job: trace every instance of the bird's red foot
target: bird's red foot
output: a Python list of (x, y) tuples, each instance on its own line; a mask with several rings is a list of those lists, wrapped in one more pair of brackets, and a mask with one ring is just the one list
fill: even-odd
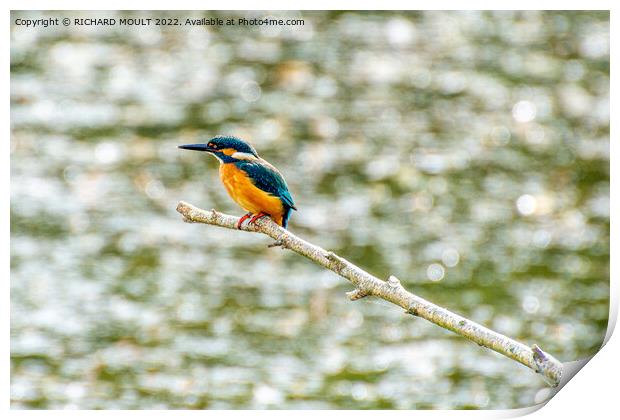
[(266, 216), (269, 216), (266, 214), (261, 212), (261, 213), (258, 214), (253, 216), (250, 221), (249, 224), (252, 224), (257, 220)]
[(237, 229), (239, 229), (240, 230), (243, 223), (246, 220), (252, 216), (252, 213), (248, 213), (246, 214), (240, 218), (238, 223), (237, 224)]

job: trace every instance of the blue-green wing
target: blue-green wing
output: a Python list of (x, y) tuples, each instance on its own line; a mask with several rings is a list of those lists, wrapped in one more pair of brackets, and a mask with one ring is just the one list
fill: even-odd
[(295, 204), (287, 186), (286, 182), (280, 173), (272, 166), (266, 162), (258, 160), (252, 161), (239, 161), (234, 163), (237, 167), (247, 173), (252, 180), (255, 186), (262, 190), (267, 192), (272, 195), (279, 197), (285, 205), (296, 210)]

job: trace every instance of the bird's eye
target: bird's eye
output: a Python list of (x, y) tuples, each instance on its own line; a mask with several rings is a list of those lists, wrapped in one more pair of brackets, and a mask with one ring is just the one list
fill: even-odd
[(213, 143), (208, 143), (208, 147), (213, 148), (215, 148), (216, 150), (217, 146)]

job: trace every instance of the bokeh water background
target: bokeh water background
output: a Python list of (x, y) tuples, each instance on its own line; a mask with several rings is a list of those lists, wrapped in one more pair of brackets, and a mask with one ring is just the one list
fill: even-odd
[(277, 17), (306, 19), (304, 27), (11, 27), (11, 400), (13, 408), (510, 408), (530, 406), (550, 395), (541, 377), (519, 365), (378, 300), (347, 301), (348, 282), (288, 251), (267, 248), (266, 237), (200, 225), (185, 225), (174, 209), (178, 200), (241, 215), (220, 184), (215, 159), (175, 148), (180, 144), (199, 142), (217, 134), (238, 135), (253, 142), (261, 155), (283, 171), (299, 209), (289, 229), (380, 276), (397, 275), (411, 291), (523, 342), (537, 344), (564, 362), (595, 354), (607, 326), (609, 289), (609, 14), (604, 12), (213, 12), (148, 13), (144, 12), (14, 12), (11, 18), (67, 17)]

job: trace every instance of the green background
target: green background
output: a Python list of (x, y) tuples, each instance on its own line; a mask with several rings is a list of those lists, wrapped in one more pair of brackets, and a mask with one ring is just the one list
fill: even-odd
[(605, 12), (503, 12), (160, 12), (15, 12), (10, 19), (50, 17), (278, 17), (306, 19), (304, 27), (27, 27), (11, 25), (11, 399), (13, 408), (508, 408), (531, 406), (549, 396), (544, 380), (530, 370), (378, 300), (347, 301), (348, 282), (290, 252), (265, 247), (271, 241), (258, 235), (184, 223), (174, 209), (179, 200), (234, 214), (242, 214), (220, 185), (215, 158), (176, 149), (179, 144), (202, 142), (216, 134), (240, 135), (284, 173), (300, 211), (292, 214), (291, 231), (346, 258), (382, 278), (394, 273), (412, 292), (525, 343), (538, 345), (564, 362), (593, 355), (600, 346), (606, 331), (609, 301), (609, 14)]

